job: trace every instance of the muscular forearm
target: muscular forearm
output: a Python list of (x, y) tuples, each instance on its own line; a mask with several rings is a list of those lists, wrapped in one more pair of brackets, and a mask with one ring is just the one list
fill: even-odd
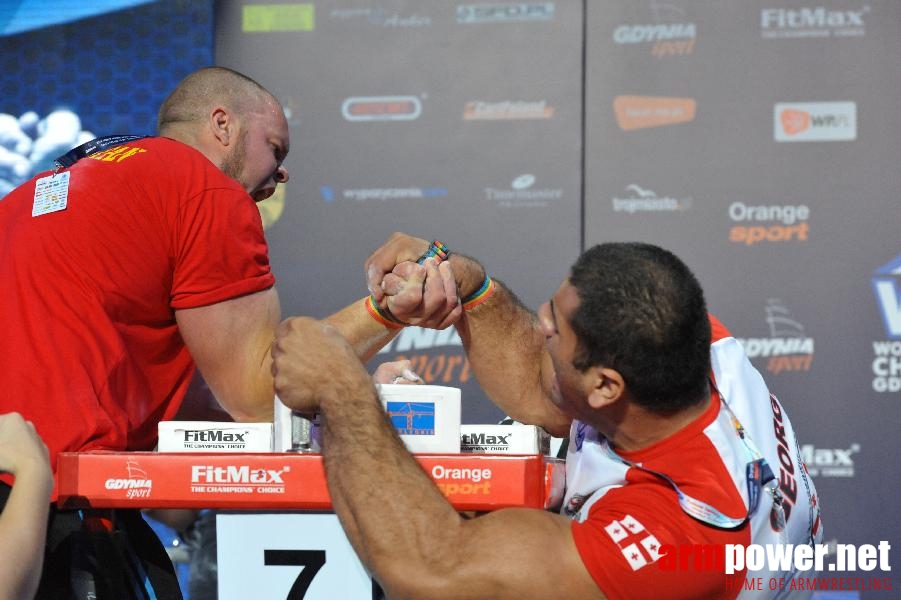
[(380, 574), (391, 569), (382, 562), (416, 567), (433, 554), (428, 552), (430, 525), (446, 528), (459, 521), (459, 517), (402, 444), (379, 399), (369, 373), (359, 361), (354, 348), (333, 325), (309, 318), (299, 317), (286, 320), (279, 327), (272, 351), (276, 392), (286, 405), (299, 412), (320, 413), (323, 440), (322, 449), (332, 502), (353, 546), (365, 564)]
[[(452, 566), (452, 556), (445, 556), (446, 549), (456, 547), (452, 539), (462, 520), (415, 460), (406, 450), (387, 417), (371, 385), (352, 398), (336, 396), (320, 404), (323, 426), (325, 467), (334, 507), (351, 542), (360, 557), (392, 597), (394, 589), (408, 580), (437, 582), (436, 577)], [(441, 538), (442, 544), (434, 538), (437, 532)]]
[(280, 306), (277, 293), (273, 287), (263, 291), (207, 306), (176, 311), (176, 319), (182, 336), (203, 377), (221, 406), (237, 421), (271, 421), (273, 417), (273, 389), (270, 348), (280, 317)]
[[(246, 358), (246, 372), (255, 372), (258, 376), (243, 381), (243, 385), (253, 386), (253, 393), (243, 395), (244, 398), (258, 398), (253, 402), (244, 402), (239, 406), (232, 405), (230, 412), (235, 420), (244, 421), (272, 421), (272, 404), (273, 386), (271, 367), (270, 345), (274, 332), (275, 324), (270, 317), (269, 324), (257, 337), (256, 343), (249, 345), (252, 350)], [(388, 329), (374, 319), (365, 311), (362, 298), (325, 319), (339, 331), (351, 345), (361, 361), (366, 362), (397, 334), (398, 330)]]
[(366, 362), (371, 358), (398, 333), (399, 329), (389, 329), (376, 321), (369, 315), (364, 307), (364, 299), (360, 299), (328, 317), (324, 320), (337, 329), (350, 344), (361, 361)]
[(356, 553), (392, 599), (469, 600), (492, 598), (499, 600), (522, 600), (552, 597), (556, 593), (562, 597), (598, 598), (596, 587), (582, 564), (572, 539), (569, 519), (542, 510), (526, 509), (500, 510), (481, 518), (464, 520), (401, 442), (377, 395), (368, 372), (356, 358), (354, 349), (333, 326), (308, 318), (292, 318), (280, 324), (272, 351), (276, 390), (286, 405), (300, 412), (319, 412), (322, 421), (324, 463), (332, 504)]
[[(335, 395), (320, 404), (323, 419), (325, 468), (334, 508), (355, 551), (391, 599), (472, 600), (484, 598), (526, 600), (552, 597), (556, 593), (562, 597), (601, 598), (581, 563), (570, 536), (570, 521), (561, 516), (534, 509), (507, 509), (469, 520), (461, 517), (402, 444), (371, 388), (359, 393)], [(554, 556), (554, 566), (547, 565), (547, 556)]]
[(270, 422), (274, 419), (273, 387), (271, 371), (271, 359), (269, 355), (270, 335), (268, 344), (261, 341), (253, 347), (255, 351), (249, 351), (243, 359), (244, 364), (240, 376), (237, 372), (233, 377), (224, 376), (220, 378), (218, 385), (209, 384), (218, 402), (236, 422)]
[[(464, 317), (456, 325), (474, 373), (481, 386), (493, 401), (510, 416), (521, 422), (541, 425), (553, 434), (561, 436), (566, 434), (570, 421), (550, 400), (554, 390), (552, 386), (552, 366), (544, 347), (544, 337), (534, 313), (526, 308), (500, 281), (495, 280), (496, 290), (487, 301), (464, 313)], [(474, 287), (472, 273), (485, 272), (471, 259), (458, 259), (452, 266), (460, 275), (462, 295)]]

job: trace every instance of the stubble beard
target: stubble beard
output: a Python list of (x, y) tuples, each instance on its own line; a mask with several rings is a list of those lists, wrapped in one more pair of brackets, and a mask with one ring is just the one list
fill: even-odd
[(228, 153), (223, 161), (221, 168), (224, 174), (238, 182), (249, 194), (251, 190), (248, 187), (248, 183), (241, 178), (246, 156), (246, 146), (245, 142), (246, 132), (242, 132), (231, 152)]

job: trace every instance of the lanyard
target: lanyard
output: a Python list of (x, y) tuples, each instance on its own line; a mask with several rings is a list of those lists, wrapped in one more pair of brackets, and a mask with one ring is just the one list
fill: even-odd
[(746, 465), (745, 473), (748, 491), (749, 505), (747, 515), (741, 518), (729, 517), (712, 506), (685, 493), (679, 487), (670, 477), (662, 473), (631, 462), (621, 457), (612, 449), (608, 440), (604, 438), (601, 446), (608, 456), (630, 467), (652, 475), (668, 483), (677, 494), (680, 507), (688, 515), (702, 522), (719, 528), (732, 529), (739, 527), (751, 517), (758, 508), (762, 489), (769, 489), (774, 499), (772, 510), (777, 513), (776, 522), (782, 525), (778, 529), (784, 529), (784, 514), (781, 503), (781, 494), (778, 489), (772, 469), (748, 436), (740, 422), (729, 407), (725, 399), (712, 382), (713, 389), (717, 391), (725, 408), (729, 414), (735, 431), (751, 459)]
[(72, 149), (55, 159), (54, 163), (57, 171), (74, 165), (78, 160), (109, 148), (128, 142), (144, 138), (149, 136), (143, 135), (111, 135), (97, 138), (80, 145)]

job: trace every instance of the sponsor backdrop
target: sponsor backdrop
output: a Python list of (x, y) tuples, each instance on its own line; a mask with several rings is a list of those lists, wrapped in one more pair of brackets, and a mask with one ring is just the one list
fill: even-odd
[[(216, 61), (250, 72), (285, 99), (292, 116), (291, 180), (268, 235), (287, 311), (324, 315), (363, 293), (361, 263), (395, 229), (441, 239), (453, 249), (479, 257), (533, 308), (549, 296), (580, 249), (605, 240), (645, 240), (671, 248), (695, 269), (707, 291), (710, 308), (733, 330), (789, 411), (805, 445), (801, 449), (822, 495), (827, 538), (849, 543), (901, 542), (901, 524), (884, 505), (895, 500), (901, 478), (884, 460), (895, 453), (901, 379), (901, 245), (896, 244), (901, 128), (898, 119), (901, 5), (892, 1), (826, 0), (821, 2), (595, 1), (465, 3), (440, 1), (303, 3), (223, 2), (217, 5)], [(499, 416), (474, 383), (454, 333), (410, 329), (376, 359), (412, 358), (428, 382), (463, 388), (463, 422), (491, 422)]]
[[(897, 572), (901, 529), (895, 510), (901, 482), (894, 460), (901, 388), (901, 242), (897, 241), (901, 123), (895, 116), (901, 95), (901, 4), (891, 0), (666, 1), (449, 2), (441, 1), (194, 2), (99, 2), (122, 10), (67, 24), (35, 2), (9, 3), (23, 10), (0, 10), (4, 97), (0, 104), (0, 194), (35, 170), (55, 148), (90, 134), (152, 131), (156, 107), (177, 79), (197, 66), (213, 61), (246, 72), (274, 91), (285, 103), (291, 126), (290, 183), (261, 207), (286, 314), (326, 315), (365, 294), (361, 263), (395, 229), (441, 239), (454, 250), (477, 256), (533, 309), (551, 294), (580, 250), (604, 240), (648, 240), (672, 249), (693, 267), (707, 291), (710, 308), (733, 330), (790, 413), (821, 496), (828, 540), (857, 544), (892, 543), (891, 562)], [(374, 362), (409, 357), (428, 383), (462, 388), (464, 423), (491, 423), (502, 417), (478, 389), (454, 333), (407, 329)], [(54, 19), (35, 24), (24, 16), (51, 14)]]

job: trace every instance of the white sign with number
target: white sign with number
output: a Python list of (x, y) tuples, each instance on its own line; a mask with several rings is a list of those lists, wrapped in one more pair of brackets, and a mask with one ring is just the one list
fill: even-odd
[(336, 515), (311, 513), (237, 514), (217, 514), (216, 520), (218, 575), (218, 596), (220, 600), (245, 600), (249, 598), (288, 600), (373, 600), (373, 584), (346, 537)]

